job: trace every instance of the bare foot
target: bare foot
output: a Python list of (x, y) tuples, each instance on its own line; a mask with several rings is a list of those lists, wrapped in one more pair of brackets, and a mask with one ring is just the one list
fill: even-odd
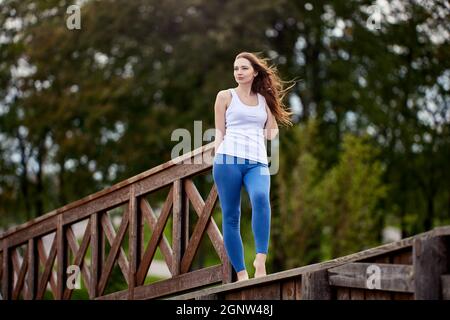
[(237, 273), (237, 281), (241, 281), (248, 280), (249, 278), (248, 274), (246, 270), (244, 270)]
[(255, 276), (253, 277), (257, 278), (266, 276), (266, 274), (265, 261), (261, 261), (261, 259), (255, 259), (253, 263), (253, 265), (255, 268)]

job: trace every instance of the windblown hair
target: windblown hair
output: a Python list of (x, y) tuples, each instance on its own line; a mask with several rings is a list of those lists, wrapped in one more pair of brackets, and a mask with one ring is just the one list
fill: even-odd
[(254, 79), (252, 85), (252, 91), (259, 93), (265, 97), (267, 104), (278, 123), (288, 127), (293, 125), (290, 118), (293, 113), (289, 111), (283, 101), (283, 100), (287, 93), (296, 84), (294, 83), (286, 88), (284, 86), (288, 81), (282, 81), (276, 67), (268, 64), (268, 59), (260, 57), (257, 53), (241, 52), (236, 57), (236, 59), (240, 58), (244, 58), (250, 61), (254, 69), (258, 74)]

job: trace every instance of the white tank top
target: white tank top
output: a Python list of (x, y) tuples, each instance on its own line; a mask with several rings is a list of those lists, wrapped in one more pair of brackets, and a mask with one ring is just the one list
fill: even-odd
[(258, 106), (251, 106), (247, 105), (242, 102), (234, 89), (230, 89), (232, 96), (231, 102), (226, 111), (225, 116), (225, 134), (223, 140), (218, 148), (216, 153), (226, 154), (256, 161), (266, 164), (268, 164), (264, 133), (264, 126), (267, 119), (266, 104), (266, 100), (261, 94), (257, 93)]

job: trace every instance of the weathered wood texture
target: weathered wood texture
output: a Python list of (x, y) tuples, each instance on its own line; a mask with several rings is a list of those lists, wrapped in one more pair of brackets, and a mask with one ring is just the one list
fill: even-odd
[(330, 284), (336, 286), (364, 289), (374, 289), (387, 291), (404, 292), (414, 292), (413, 266), (403, 265), (372, 263), (350, 263), (341, 266), (329, 269), (329, 276)]
[(415, 300), (433, 300), (442, 299), (442, 293), (441, 276), (450, 272), (449, 236), (441, 236), (428, 239), (416, 238), (413, 246), (413, 261), (415, 277)]
[(327, 270), (321, 270), (315, 272), (307, 273), (303, 274), (302, 279), (302, 300), (330, 300), (332, 297), (329, 275)]
[[(69, 285), (68, 267), (79, 267), (79, 279), (87, 290), (90, 299), (289, 299), (435, 299), (448, 298), (449, 250), (450, 227), (441, 227), (419, 235), (325, 262), (293, 269), (238, 283), (232, 281), (235, 277), (224, 247), (223, 238), (212, 215), (219, 199), (214, 183), (207, 194), (201, 195), (193, 182), (194, 176), (210, 173), (213, 161), (214, 142), (193, 151), (103, 190), (4, 232), (0, 236), (0, 286), (3, 299), (41, 299), (51, 296), (56, 299), (70, 299), (75, 289)], [(191, 270), (202, 241), (206, 237), (211, 243), (222, 264)], [(170, 278), (146, 285), (149, 269), (158, 247), (170, 271)], [(380, 288), (367, 289), (367, 268), (374, 264), (381, 272)], [(111, 274), (117, 270), (122, 273), (127, 289), (116, 292), (109, 291)], [(168, 191), (159, 211), (154, 211), (147, 197), (151, 193)], [(190, 227), (189, 219), (190, 207), (197, 216), (196, 223)], [(85, 228), (81, 234), (75, 234), (75, 225), (84, 223)], [(170, 244), (164, 232), (169, 229), (172, 235)], [(144, 233), (150, 228), (151, 235)], [(171, 228), (166, 227), (171, 221)]]
[[(0, 235), (0, 274), (2, 295), (3, 299), (42, 299), (50, 293), (56, 299), (70, 299), (75, 289), (69, 282), (68, 267), (78, 267), (79, 276), (91, 299), (115, 298), (136, 299), (154, 298), (212, 284), (231, 282), (233, 274), (224, 247), (222, 236), (212, 215), (218, 198), (214, 183), (205, 202), (192, 181), (192, 176), (209, 173), (212, 166), (214, 143), (211, 143), (150, 170), (7, 231)], [(209, 238), (222, 264), (192, 271), (191, 266), (205, 235)], [(171, 274), (171, 278), (145, 285), (150, 266), (159, 247)], [(127, 286), (126, 290), (105, 295), (114, 269), (121, 271)], [(167, 190), (168, 194), (159, 214), (155, 214), (146, 196), (154, 192)], [(189, 234), (189, 207), (191, 203), (199, 218)], [(172, 244), (167, 240), (164, 231), (170, 218), (172, 223)], [(74, 226), (84, 222), (85, 229), (80, 238), (76, 234)], [(145, 237), (145, 223), (151, 231), (150, 241)], [(50, 234), (55, 235), (51, 242), (42, 240)], [(115, 212), (113, 217), (109, 212)]]
[[(271, 274), (263, 278), (251, 279), (247, 281), (230, 283), (170, 296), (165, 299), (189, 300), (194, 299), (249, 299), (253, 296), (259, 296), (253, 292), (262, 287), (271, 288), (270, 296), (288, 300), (313, 299), (362, 300), (407, 300), (414, 299), (416, 269), (413, 265), (413, 245), (416, 239), (427, 240), (443, 237), (447, 239), (450, 232), (450, 227), (440, 227), (428, 232), (396, 242), (391, 243), (325, 262)], [(367, 272), (369, 266), (375, 266), (380, 272), (380, 287), (366, 286), (373, 272)], [(447, 297), (449, 279), (444, 273), (441, 277), (442, 285), (442, 296)], [(448, 249), (448, 242), (444, 242), (447, 247), (435, 251), (440, 260), (447, 261), (442, 257)]]
[(441, 275), (442, 291), (442, 299), (445, 300), (450, 300), (450, 274), (445, 274), (447, 275)]

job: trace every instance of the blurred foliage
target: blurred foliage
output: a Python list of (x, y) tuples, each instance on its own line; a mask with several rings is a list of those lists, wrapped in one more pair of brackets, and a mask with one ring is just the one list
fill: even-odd
[[(126, 0), (83, 1), (81, 8), (81, 30), (69, 30), (66, 25), (68, 1), (2, 0), (0, 7), (0, 227), (5, 228), (34, 218), (169, 160), (176, 141), (171, 141), (171, 134), (178, 127), (194, 133), (194, 120), (202, 121), (202, 131), (214, 127), (213, 104), (217, 91), (234, 86), (232, 67), (234, 56), (241, 51), (261, 52), (276, 65), (283, 79), (302, 78), (291, 91), (287, 103), (295, 112), (294, 127), (280, 130), (280, 170), (272, 179), (272, 229), (268, 271), (273, 272), (338, 256), (381, 243), (381, 232), (386, 225), (397, 226), (405, 237), (450, 222), (450, 117), (449, 113), (450, 63), (448, 1), (427, 1), (399, 0), (382, 6), (378, 29), (370, 23), (372, 1), (333, 1), (251, 0), (247, 1), (191, 0)], [(244, 196), (242, 226), (247, 266), (253, 260), (249, 202)], [(195, 183), (206, 200), (212, 177), (205, 175)], [(215, 253), (204, 253), (197, 263), (209, 263), (215, 259)], [(193, 149), (207, 143), (200, 138), (191, 144)], [(154, 200), (164, 201), (163, 193)]]

